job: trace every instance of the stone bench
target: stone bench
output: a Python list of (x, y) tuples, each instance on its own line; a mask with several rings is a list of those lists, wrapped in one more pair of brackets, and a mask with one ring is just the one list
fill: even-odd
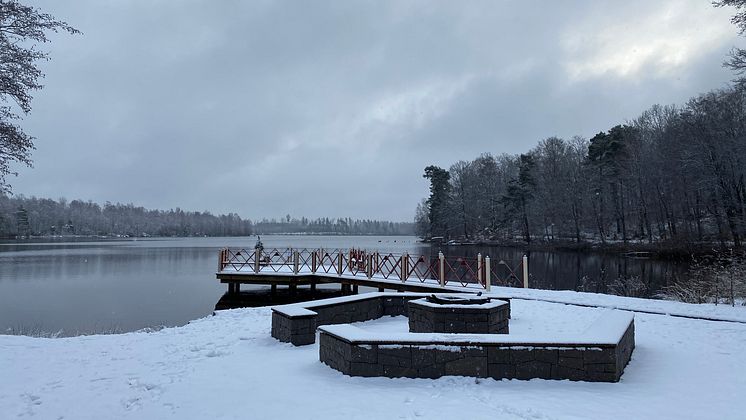
[(379, 333), (367, 331), (353, 325), (329, 325), (320, 327), (320, 361), (349, 376), (383, 377), (436, 378), (447, 375), (466, 376), (500, 379), (530, 379), (534, 378), (613, 382), (618, 381), (630, 359), (634, 346), (634, 315), (629, 312), (608, 310), (582, 334), (553, 337), (537, 337), (497, 334)]
[[(407, 301), (424, 298), (431, 293), (375, 292), (349, 296), (277, 306), (272, 308), (272, 322), (271, 335), (280, 341), (292, 343), (297, 346), (315, 343), (316, 328), (324, 325), (343, 324), (373, 320), (387, 315), (394, 316), (408, 314)], [(500, 298), (508, 303), (509, 309), (509, 299)]]

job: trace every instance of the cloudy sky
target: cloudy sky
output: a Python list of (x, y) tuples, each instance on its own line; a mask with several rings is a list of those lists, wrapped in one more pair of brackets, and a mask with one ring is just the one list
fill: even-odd
[(481, 153), (521, 153), (548, 136), (591, 136), (634, 117), (652, 104), (681, 103), (693, 95), (726, 85), (733, 76), (720, 65), (731, 46), (743, 44), (729, 20), (732, 9), (714, 9), (708, 0), (651, 1), (647, 0), (550, 2), (530, 1), (441, 2), (425, 1), (150, 1), (73, 1), (33, 0), (33, 4), (80, 29), (82, 36), (57, 35), (43, 48), (51, 52), (51, 61), (43, 63), (45, 90), (36, 93), (32, 112), (22, 124), (36, 138), (35, 168), (20, 170), (20, 177), (9, 179), (18, 195), (133, 203), (152, 208), (234, 212), (251, 219), (284, 215), (375, 218), (411, 221), (416, 204), (428, 194), (422, 168), (433, 163), (447, 168), (456, 161), (476, 158)]

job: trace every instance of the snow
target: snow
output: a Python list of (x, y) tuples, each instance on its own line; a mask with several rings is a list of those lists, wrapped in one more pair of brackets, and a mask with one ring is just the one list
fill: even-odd
[[(420, 379), (350, 378), (318, 362), (318, 345), (296, 347), (270, 338), (271, 311), (267, 308), (221, 311), (215, 316), (197, 320), (183, 327), (164, 329), (156, 332), (50, 339), (0, 335), (0, 419), (25, 418), (52, 419), (214, 419), (274, 418), (309, 419), (422, 418), (433, 419), (589, 419), (612, 418), (659, 419), (744, 419), (743, 396), (746, 389), (746, 325), (639, 313), (635, 314), (637, 346), (619, 384), (537, 380), (523, 381), (446, 377), (436, 380)], [(512, 300), (511, 332), (531, 334), (559, 329), (568, 335), (590, 327), (602, 310), (537, 301)], [(403, 318), (389, 318), (355, 326), (373, 331), (401, 331)], [(601, 297), (604, 302), (617, 306), (634, 305), (645, 309), (644, 303), (616, 297)], [(589, 298), (580, 295), (577, 300), (587, 303)], [(542, 315), (545, 323), (532, 321)], [(558, 299), (570, 299), (570, 295), (561, 294)]]
[[(274, 306), (273, 310), (288, 316), (293, 317), (307, 316), (315, 314), (313, 308), (326, 305), (351, 302), (359, 300), (362, 298), (389, 297), (416, 296), (429, 296), (431, 293), (411, 292), (371, 292), (366, 294), (343, 296), (326, 299), (319, 301), (312, 301)], [(437, 307), (462, 308), (482, 308), (487, 309), (508, 304), (503, 301), (495, 300), (487, 304), (469, 305), (449, 305), (431, 304), (424, 299), (421, 299), (416, 301), (429, 306)], [(438, 293), (438, 295), (445, 296), (463, 296), (463, 294), (444, 294)]]
[[(425, 298), (419, 299), (412, 301), (424, 306), (435, 308), (468, 309), (484, 309), (486, 310), (509, 304), (506, 301), (494, 300), (488, 302), (476, 304), (447, 304), (433, 303), (429, 301)], [(455, 294), (442, 294), (438, 293), (437, 296), (445, 296), (464, 297), (462, 293), (461, 296)]]
[(423, 296), (423, 293), (403, 292), (373, 292), (357, 295), (342, 296), (333, 298), (324, 299), (320, 301), (312, 301), (289, 304), (275, 306), (271, 309), (275, 311), (291, 317), (296, 317), (314, 315), (313, 308), (333, 304), (345, 303), (360, 300), (362, 297), (367, 298), (384, 297), (389, 296), (393, 297), (412, 296)]
[[(535, 331), (519, 326), (517, 330), (511, 327), (510, 334), (425, 333), (410, 333), (407, 329), (377, 330), (366, 329), (358, 325), (363, 323), (328, 325), (319, 327), (323, 331), (353, 343), (364, 343), (369, 344), (394, 342), (416, 344), (435, 344), (476, 343), (512, 345), (516, 344), (525, 346), (545, 344), (565, 345), (577, 347), (592, 347), (596, 345), (616, 345), (626, 331), (630, 323), (634, 318), (634, 314), (630, 312), (606, 309), (599, 311), (594, 311), (597, 318), (582, 332), (577, 331), (573, 333), (552, 331)], [(534, 315), (530, 322), (534, 324), (541, 324), (544, 318), (557, 316), (552, 314), (540, 313)]]
[(690, 304), (673, 301), (625, 297), (602, 294), (570, 291), (559, 291), (502, 287), (492, 287), (491, 292), (484, 295), (488, 296), (510, 298), (539, 300), (547, 302), (600, 307), (647, 313), (654, 313), (674, 316), (746, 323), (746, 307), (708, 304)]
[[(708, 304), (693, 305), (680, 302), (639, 298), (622, 298), (616, 296), (592, 293), (569, 291), (558, 291), (492, 286), (488, 293), (480, 284), (471, 283), (464, 286), (457, 282), (451, 281), (441, 290), (449, 292), (483, 292), (485, 296), (510, 298), (533, 299), (557, 303), (591, 306), (685, 317), (698, 318), (746, 323), (746, 310), (742, 307)], [(306, 272), (301, 269), (300, 274), (331, 278), (335, 280), (355, 280), (359, 283), (367, 279), (364, 272), (359, 272), (355, 274), (348, 272), (340, 276), (333, 272), (326, 273), (320, 270), (313, 275), (308, 268)], [(294, 276), (290, 267), (278, 267), (278, 273), (264, 267), (258, 276)], [(378, 283), (389, 283), (393, 286), (402, 284), (402, 280), (391, 277), (384, 279), (381, 275), (376, 275), (371, 278)], [(411, 278), (405, 281), (411, 284), (439, 287), (438, 281), (433, 279), (426, 279), (422, 281)], [(248, 269), (236, 270), (227, 268), (216, 274), (227, 273), (244, 272), (251, 274)]]
[[(320, 266), (314, 274), (308, 266), (301, 266), (297, 274), (294, 273), (292, 267), (288, 265), (261, 266), (258, 273), (253, 272), (253, 264), (230, 263), (220, 271), (216, 271), (216, 275), (242, 273), (251, 276), (292, 277), (299, 275), (304, 277), (313, 276), (333, 279), (336, 280), (367, 280), (368, 278), (365, 271), (352, 271), (347, 268), (343, 269), (343, 275), (338, 274), (335, 266)], [(455, 292), (468, 291), (474, 292), (485, 291), (484, 287), (476, 283), (467, 283), (465, 286), (457, 281), (448, 281), (442, 290)], [(396, 273), (392, 273), (387, 278), (379, 273), (371, 275), (370, 279), (374, 280), (378, 283), (386, 283), (394, 285), (403, 283)], [(440, 287), (438, 279), (424, 279), (420, 280), (413, 276), (405, 280), (407, 283), (416, 284), (422, 284), (428, 286)]]

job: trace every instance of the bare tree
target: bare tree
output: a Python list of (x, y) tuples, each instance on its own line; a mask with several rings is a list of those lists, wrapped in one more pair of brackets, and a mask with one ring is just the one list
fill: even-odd
[[(712, 2), (714, 6), (719, 7), (730, 6), (736, 8), (736, 14), (731, 18), (731, 22), (738, 27), (741, 35), (746, 34), (746, 0), (721, 0)], [(743, 75), (746, 71), (746, 50), (739, 48), (733, 48), (730, 53), (729, 58), (723, 65), (735, 71), (739, 75)]]
[(39, 81), (44, 75), (37, 66), (37, 61), (49, 59), (48, 53), (37, 49), (38, 44), (48, 42), (47, 33), (63, 31), (73, 34), (80, 32), (76, 29), (48, 14), (14, 0), (0, 0), (0, 98), (3, 103), (0, 107), (0, 192), (10, 192), (11, 188), (6, 179), (7, 175), (18, 175), (10, 168), (13, 162), (31, 166), (31, 152), (34, 148), (33, 137), (26, 133), (17, 123), (21, 117), (16, 109), (25, 115), (31, 111), (32, 92), (43, 88)]

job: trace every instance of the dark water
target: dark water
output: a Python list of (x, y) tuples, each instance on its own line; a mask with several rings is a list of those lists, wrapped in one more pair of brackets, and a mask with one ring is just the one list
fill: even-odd
[[(625, 257), (621, 255), (570, 251), (525, 251), (515, 248), (495, 247), (459, 246), (457, 247), (444, 247), (444, 253), (472, 257), (479, 253), (490, 256), (493, 261), (503, 260), (515, 267), (524, 254), (529, 257), (529, 287), (553, 290), (571, 290), (639, 297), (655, 297), (663, 287), (672, 283), (676, 279), (685, 276), (688, 268), (688, 264), (666, 261)], [(523, 278), (519, 270), (518, 277)]]
[[(214, 275), (217, 265), (217, 250), (222, 247), (253, 247), (256, 238), (181, 238), (122, 241), (80, 242), (0, 242), (0, 333), (52, 334), (71, 335), (99, 332), (125, 332), (150, 327), (183, 325), (190, 320), (209, 315), (226, 292), (226, 286), (219, 284)], [(530, 258), (531, 286), (550, 289), (567, 289), (642, 296), (650, 296), (677, 275), (682, 275), (686, 268), (675, 263), (568, 252), (532, 252)], [(262, 236), (265, 247), (347, 248), (352, 247), (399, 253), (437, 254), (439, 248), (421, 244), (411, 237), (334, 237), (312, 236)], [(446, 255), (475, 256), (477, 252), (515, 264), (524, 253), (517, 248), (442, 247)], [(266, 288), (244, 296), (246, 306), (266, 303)], [(234, 304), (224, 298), (222, 304)], [(336, 293), (328, 290), (324, 296)]]

